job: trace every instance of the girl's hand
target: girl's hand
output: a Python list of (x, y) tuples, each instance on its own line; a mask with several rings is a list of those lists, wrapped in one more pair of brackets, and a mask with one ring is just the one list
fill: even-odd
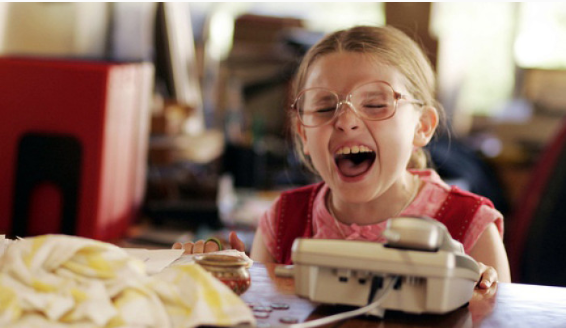
[(492, 267), (491, 266), (487, 266), (480, 262), (478, 262), (480, 269), (480, 276), (479, 280), (476, 285), (476, 288), (483, 289), (489, 289), (492, 285), (498, 281), (498, 274), (496, 270)]
[[(220, 249), (219, 245), (215, 241), (209, 240), (207, 241), (203, 240), (199, 240), (195, 242), (180, 243), (178, 242), (173, 244), (172, 249), (184, 249), (184, 254), (197, 254), (211, 252), (219, 251)], [(245, 246), (243, 242), (239, 239), (236, 233), (232, 231), (229, 236), (229, 240), (231, 248), (240, 251), (245, 252)]]

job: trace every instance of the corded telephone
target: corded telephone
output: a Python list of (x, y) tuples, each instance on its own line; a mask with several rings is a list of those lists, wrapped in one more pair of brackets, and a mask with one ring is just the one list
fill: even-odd
[(292, 253), (296, 294), (316, 302), (360, 306), (365, 306), (380, 299), (379, 306), (371, 309), (370, 314), (382, 317), (385, 310), (397, 310), (412, 313), (445, 313), (456, 309), (466, 304), (471, 299), (475, 285), (480, 275), (479, 267), (476, 261), (464, 253), (462, 244), (452, 239), (445, 226), (441, 223), (430, 218), (401, 217), (389, 220), (387, 228), (383, 233), (387, 240), (385, 244), (360, 241), (298, 238), (293, 244)]

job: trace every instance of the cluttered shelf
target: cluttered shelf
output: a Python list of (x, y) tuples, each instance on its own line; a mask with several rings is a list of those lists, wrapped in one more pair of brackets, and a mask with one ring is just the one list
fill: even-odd
[[(227, 187), (221, 187), (218, 200), (205, 202), (201, 201), (173, 201), (154, 203), (151, 210), (145, 209), (154, 216), (144, 216), (132, 225), (124, 237), (113, 242), (121, 247), (169, 248), (176, 242), (184, 242), (215, 237), (227, 244), (229, 231), (235, 231), (246, 246), (246, 250), (250, 250), (259, 218), (280, 194), (280, 190), (254, 190), (247, 188), (232, 189), (230, 182)], [(197, 212), (198, 207), (202, 209), (201, 213)]]

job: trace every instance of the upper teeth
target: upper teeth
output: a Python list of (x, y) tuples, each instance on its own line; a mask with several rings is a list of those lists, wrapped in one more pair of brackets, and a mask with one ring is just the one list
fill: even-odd
[(343, 147), (337, 150), (336, 154), (339, 155), (344, 154), (348, 154), (352, 153), (353, 154), (367, 152), (372, 152), (372, 150), (365, 146), (354, 146), (352, 147)]

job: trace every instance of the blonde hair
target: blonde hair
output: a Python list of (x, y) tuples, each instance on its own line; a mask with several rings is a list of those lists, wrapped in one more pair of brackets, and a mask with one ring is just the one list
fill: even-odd
[[(419, 45), (404, 33), (393, 27), (358, 26), (348, 29), (337, 31), (326, 36), (312, 47), (305, 55), (298, 69), (293, 85), (293, 94), (297, 95), (304, 87), (309, 68), (320, 58), (325, 55), (337, 52), (352, 52), (366, 54), (374, 56), (382, 63), (394, 68), (405, 77), (407, 91), (416, 99), (421, 100), (425, 106), (436, 107), (442, 123), (445, 115), (441, 106), (435, 99), (436, 87), (435, 75), (427, 57)], [(316, 173), (311, 161), (302, 152), (302, 141), (297, 130), (297, 117), (295, 112), (290, 111), (290, 127), (294, 136), (295, 151), (309, 169)], [(428, 155), (420, 148), (414, 151), (408, 164), (408, 168), (424, 168), (428, 166)]]

